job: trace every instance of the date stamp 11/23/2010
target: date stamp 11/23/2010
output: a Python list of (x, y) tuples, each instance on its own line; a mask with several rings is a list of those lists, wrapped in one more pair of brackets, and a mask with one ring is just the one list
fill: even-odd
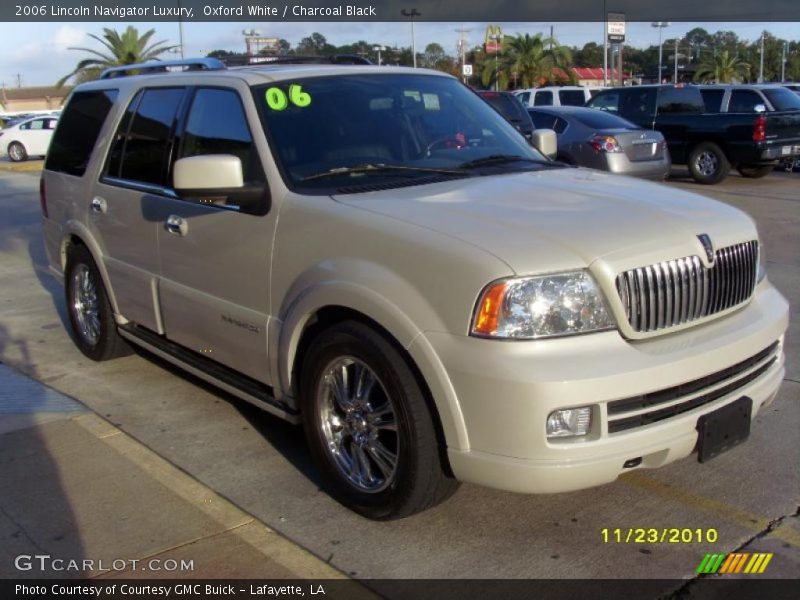
[(622, 544), (626, 543), (641, 544), (689, 544), (716, 543), (718, 539), (718, 531), (714, 528), (662, 527), (660, 528), (603, 528), (600, 532), (603, 543), (613, 543)]

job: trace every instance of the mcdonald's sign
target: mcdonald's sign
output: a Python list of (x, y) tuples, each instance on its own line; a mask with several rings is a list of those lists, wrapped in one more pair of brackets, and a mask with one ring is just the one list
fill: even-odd
[(502, 52), (503, 38), (503, 33), (501, 27), (498, 25), (488, 25), (485, 32), (485, 45), (484, 43), (485, 52), (490, 53), (497, 53)]

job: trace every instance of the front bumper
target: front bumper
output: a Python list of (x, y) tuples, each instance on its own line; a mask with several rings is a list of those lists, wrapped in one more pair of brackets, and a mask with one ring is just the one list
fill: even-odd
[[(628, 342), (616, 331), (540, 341), (499, 341), (428, 332), (425, 337), (440, 358), (463, 418), (467, 447), (448, 447), (448, 454), (454, 474), (459, 480), (517, 492), (542, 493), (571, 491), (611, 482), (628, 469), (622, 466), (628, 460), (642, 458), (637, 468), (654, 468), (690, 455), (697, 444), (697, 418), (745, 395), (753, 399), (753, 415), (775, 397), (784, 373), (782, 339), (788, 323), (788, 303), (766, 280), (758, 286), (750, 302), (740, 310), (703, 325), (642, 341)], [(742, 372), (702, 390), (689, 393), (671, 402), (676, 405), (720, 389), (769, 363), (758, 376), (710, 402), (656, 422), (609, 434), (608, 403), (662, 390), (719, 373), (758, 354), (778, 341), (777, 347), (768, 357)], [(555, 409), (592, 405), (593, 421), (590, 433), (582, 438), (547, 440), (545, 432), (546, 416)]]

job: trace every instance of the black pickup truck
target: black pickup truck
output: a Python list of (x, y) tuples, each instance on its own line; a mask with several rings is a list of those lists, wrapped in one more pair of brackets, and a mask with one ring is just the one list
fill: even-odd
[(800, 155), (800, 97), (787, 90), (780, 106), (785, 110), (769, 111), (775, 107), (758, 104), (741, 111), (713, 112), (706, 109), (699, 85), (649, 85), (606, 89), (587, 102), (587, 106), (616, 113), (640, 126), (660, 131), (666, 139), (673, 163), (687, 164), (692, 177), (699, 183), (716, 185), (726, 177), (731, 167), (735, 168), (745, 177), (762, 177), (770, 173), (781, 158)]

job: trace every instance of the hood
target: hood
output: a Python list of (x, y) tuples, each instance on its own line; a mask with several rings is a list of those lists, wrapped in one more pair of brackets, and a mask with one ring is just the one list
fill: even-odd
[(365, 193), (333, 196), (336, 201), (423, 227), (479, 247), (501, 259), (517, 274), (531, 274), (587, 267), (603, 257), (616, 268), (622, 269), (704, 252), (697, 235), (708, 234), (717, 248), (756, 237), (755, 225), (745, 213), (720, 202), (664, 185), (587, 169), (560, 168), (529, 172), (486, 176)]

